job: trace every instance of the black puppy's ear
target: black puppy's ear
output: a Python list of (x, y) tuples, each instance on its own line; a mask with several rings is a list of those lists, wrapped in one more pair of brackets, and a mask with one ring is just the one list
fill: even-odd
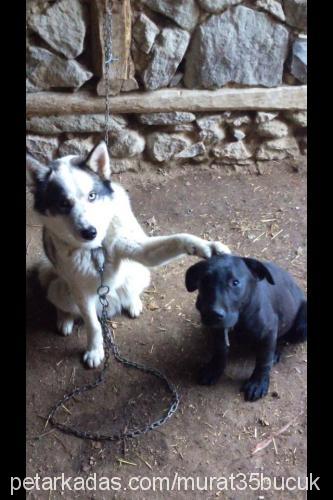
[(206, 269), (207, 263), (206, 261), (200, 261), (189, 268), (186, 273), (185, 278), (185, 284), (187, 291), (192, 292), (198, 289), (199, 282), (205, 269)]
[(101, 141), (100, 143), (95, 146), (89, 154), (85, 162), (88, 167), (100, 176), (103, 180), (110, 180), (111, 176), (111, 170), (109, 156), (107, 147), (105, 142)]
[(251, 272), (252, 274), (257, 280), (261, 280), (266, 279), (270, 284), (274, 285), (275, 283), (273, 278), (270, 272), (266, 266), (258, 260), (250, 258), (244, 258), (241, 260), (243, 260)]

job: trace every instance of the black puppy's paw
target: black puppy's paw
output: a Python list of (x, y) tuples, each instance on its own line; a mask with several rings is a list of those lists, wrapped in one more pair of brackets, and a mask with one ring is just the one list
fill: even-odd
[(279, 363), (281, 358), (281, 354), (282, 354), (280, 350), (276, 350), (278, 351), (275, 351), (273, 360), (273, 364), (275, 364)]
[(241, 388), (241, 392), (244, 392), (244, 397), (245, 401), (255, 401), (263, 397), (267, 394), (270, 380), (268, 375), (264, 375), (262, 378), (258, 379), (251, 378), (245, 382)]
[(209, 363), (205, 365), (199, 370), (197, 379), (199, 384), (202, 385), (214, 385), (222, 375), (223, 371), (224, 370), (220, 368), (215, 365), (217, 364)]

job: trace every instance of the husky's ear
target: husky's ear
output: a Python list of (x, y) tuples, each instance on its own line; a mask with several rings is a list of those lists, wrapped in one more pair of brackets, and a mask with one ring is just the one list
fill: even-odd
[(37, 160), (33, 157), (27, 153), (26, 158), (26, 163), (27, 183), (30, 185), (35, 185), (39, 181), (43, 181), (51, 172), (51, 167), (44, 165)]
[(197, 263), (191, 266), (187, 271), (185, 277), (185, 284), (187, 291), (192, 292), (198, 289), (199, 283), (202, 276), (207, 267), (207, 261), (205, 260)]
[(106, 144), (103, 140), (95, 146), (89, 154), (85, 162), (88, 167), (96, 173), (106, 180), (110, 180), (111, 176), (111, 172), (109, 156)]
[(266, 266), (258, 260), (250, 258), (242, 258), (242, 260), (243, 260), (254, 277), (259, 281), (265, 279), (272, 285), (276, 284), (275, 283), (273, 278), (270, 272)]

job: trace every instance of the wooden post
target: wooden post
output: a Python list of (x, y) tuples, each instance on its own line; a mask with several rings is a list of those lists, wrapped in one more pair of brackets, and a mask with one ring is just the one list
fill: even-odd
[[(112, 47), (113, 57), (119, 59), (109, 65), (110, 95), (116, 95), (123, 91), (127, 91), (137, 89), (138, 85), (134, 77), (134, 65), (131, 59), (130, 49), (131, 45), (131, 35), (132, 13), (130, 0), (108, 0), (112, 6)], [(104, 32), (105, 8), (105, 0), (93, 0), (91, 4), (92, 6), (92, 22), (93, 30), (92, 37), (94, 61), (94, 72), (102, 78), (97, 85), (97, 95), (105, 95), (104, 67), (105, 61)]]

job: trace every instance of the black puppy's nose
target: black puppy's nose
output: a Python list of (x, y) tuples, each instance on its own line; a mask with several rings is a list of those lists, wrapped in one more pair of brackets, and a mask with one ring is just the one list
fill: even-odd
[(96, 229), (92, 226), (89, 227), (81, 230), (81, 236), (86, 240), (92, 240), (96, 237), (97, 233)]
[(224, 319), (226, 314), (224, 310), (219, 308), (220, 309), (213, 309), (212, 314), (217, 320), (221, 320)]

